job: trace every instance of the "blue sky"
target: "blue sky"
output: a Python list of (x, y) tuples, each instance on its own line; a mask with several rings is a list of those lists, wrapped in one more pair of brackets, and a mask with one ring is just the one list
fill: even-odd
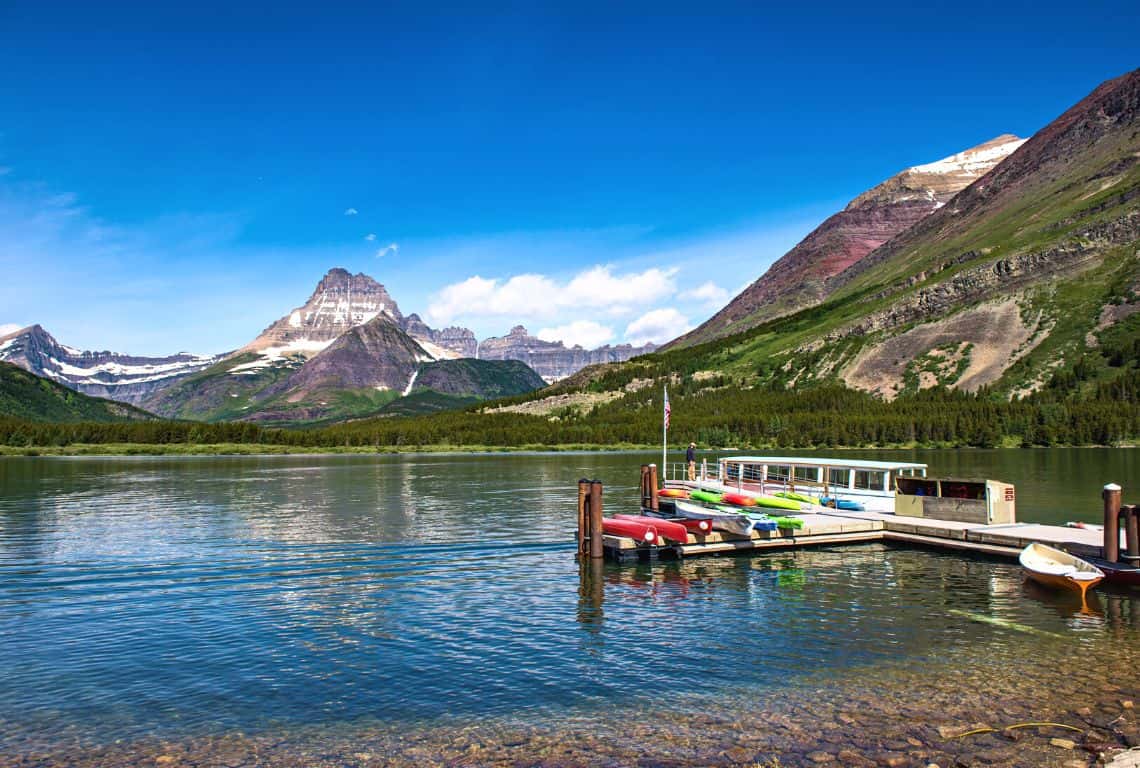
[(515, 323), (586, 344), (672, 337), (706, 318), (846, 200), (907, 166), (936, 160), (1007, 131), (1028, 137), (1102, 82), (1140, 65), (1140, 14), (1133, 3), (1029, 4), (804, 5), (770, 10), (757, 3), (442, 4), (406, 3), (271, 4), (49, 3), (0, 2), (0, 325), (40, 323), (70, 346), (151, 354), (235, 349), (306, 298), (326, 270), (338, 265), (385, 282), (405, 313), (418, 312), (434, 325), (464, 324), (482, 336), (503, 334)]

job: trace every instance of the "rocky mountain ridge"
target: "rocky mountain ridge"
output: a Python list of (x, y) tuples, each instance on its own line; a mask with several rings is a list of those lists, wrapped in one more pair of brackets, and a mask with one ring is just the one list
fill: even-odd
[(831, 290), (827, 281), (865, 258), (881, 245), (941, 208), (957, 193), (984, 175), (1021, 146), (1025, 140), (1009, 134), (1004, 134), (984, 143), (935, 162), (908, 168), (856, 197), (841, 211), (831, 216), (774, 264), (760, 277), (705, 323), (664, 347), (685, 346), (740, 332), (764, 322), (822, 302)]
[(562, 410), (575, 395), (635, 401), (641, 388), (657, 389), (665, 382), (682, 397), (725, 386), (770, 391), (843, 385), (890, 399), (935, 387), (985, 393), (989, 397), (1021, 398), (1046, 388), (1055, 397), (1132, 390), (1140, 361), (1140, 69), (1105, 83), (1019, 146), (991, 170), (864, 257), (823, 281), (821, 303), (740, 329), (733, 335), (683, 347), (677, 346), (602, 372), (586, 370), (523, 404), (559, 401)]
[(83, 351), (62, 345), (38, 323), (0, 337), (0, 360), (14, 364), (36, 375), (60, 383), (86, 395), (139, 405), (156, 392), (196, 372), (207, 368), (225, 356), (183, 353), (159, 358), (136, 356), (108, 351)]
[(506, 336), (488, 338), (478, 345), (478, 358), (484, 360), (517, 360), (525, 363), (537, 372), (548, 384), (560, 380), (589, 365), (619, 362), (654, 351), (657, 347), (651, 343), (638, 347), (627, 344), (613, 346), (608, 345), (588, 350), (578, 345), (568, 348), (560, 341), (549, 342), (530, 335), (524, 326), (516, 325)]

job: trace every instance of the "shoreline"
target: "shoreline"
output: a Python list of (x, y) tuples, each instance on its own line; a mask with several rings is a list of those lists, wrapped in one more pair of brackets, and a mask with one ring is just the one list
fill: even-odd
[[(80, 443), (63, 446), (0, 446), (0, 457), (158, 456), (259, 456), (298, 455), (321, 456), (354, 455), (547, 453), (599, 452), (626, 453), (661, 451), (661, 445), (615, 444), (531, 444), (512, 446), (438, 444), (401, 446), (300, 446), (257, 443), (231, 443), (209, 444), (185, 443), (109, 443), (87, 444)], [(933, 450), (987, 451), (1004, 450), (1028, 451), (1061, 448), (1105, 448), (1134, 449), (1134, 444), (1107, 446), (1100, 445), (1031, 447), (1001, 446), (990, 448), (949, 444), (906, 444), (881, 446), (805, 447), (751, 446), (737, 447), (704, 446), (699, 449), (706, 452), (770, 452), (774, 455), (826, 452)], [(682, 448), (678, 447), (674, 452), (680, 456)]]

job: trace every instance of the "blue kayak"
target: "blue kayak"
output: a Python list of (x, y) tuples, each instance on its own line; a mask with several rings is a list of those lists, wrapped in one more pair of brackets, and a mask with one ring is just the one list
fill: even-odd
[(844, 499), (837, 499), (830, 497), (821, 497), (818, 502), (823, 506), (839, 510), (850, 511), (856, 511), (861, 512), (866, 511), (864, 505), (858, 502)]

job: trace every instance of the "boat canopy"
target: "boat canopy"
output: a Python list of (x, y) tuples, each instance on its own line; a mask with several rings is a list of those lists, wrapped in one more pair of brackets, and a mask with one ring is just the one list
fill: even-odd
[(914, 470), (922, 470), (924, 475), (927, 467), (926, 463), (848, 459), (836, 458), (798, 457), (736, 456), (723, 458), (719, 461), (726, 463), (799, 466), (846, 468), (868, 470), (878, 470), (895, 471), (907, 469)]

